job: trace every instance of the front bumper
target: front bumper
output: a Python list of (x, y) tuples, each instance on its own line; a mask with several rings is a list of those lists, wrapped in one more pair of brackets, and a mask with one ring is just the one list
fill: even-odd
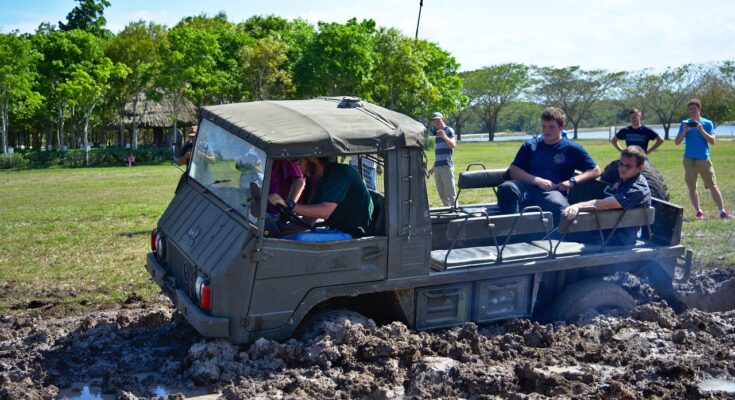
[(217, 317), (210, 316), (201, 311), (183, 290), (176, 288), (173, 279), (169, 279), (168, 274), (165, 269), (158, 261), (153, 252), (148, 252), (146, 267), (155, 283), (164, 290), (175, 303), (177, 309), (196, 330), (202, 335), (207, 337), (222, 338), (229, 337), (229, 318)]

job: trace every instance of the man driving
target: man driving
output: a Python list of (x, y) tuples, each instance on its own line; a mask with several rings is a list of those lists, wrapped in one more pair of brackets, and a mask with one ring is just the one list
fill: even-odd
[(373, 205), (370, 195), (360, 174), (353, 168), (348, 165), (332, 162), (328, 158), (312, 157), (298, 159), (299, 167), (305, 176), (316, 182), (309, 200), (307, 204), (296, 203), (290, 200), (286, 201), (277, 193), (272, 193), (267, 197), (270, 204), (283, 206), (304, 217), (311, 223), (319, 219), (323, 219), (326, 226), (335, 231), (346, 234), (353, 238), (365, 236), (370, 230), (371, 217), (373, 210)]

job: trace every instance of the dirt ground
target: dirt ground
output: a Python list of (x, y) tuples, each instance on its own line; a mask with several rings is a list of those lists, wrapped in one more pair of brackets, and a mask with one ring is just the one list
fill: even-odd
[(134, 297), (115, 310), (64, 318), (43, 318), (32, 309), (22, 317), (0, 317), (0, 399), (105, 398), (131, 399), (156, 397), (174, 399), (189, 397), (238, 399), (369, 398), (465, 398), (470, 399), (607, 398), (622, 399), (655, 398), (735, 398), (735, 267), (696, 275), (678, 290), (691, 308), (678, 315), (645, 283), (630, 275), (616, 277), (641, 303), (629, 316), (587, 315), (578, 324), (541, 324), (523, 319), (478, 326), (474, 324), (430, 332), (412, 332), (402, 323), (367, 327), (344, 320), (323, 325), (323, 333), (310, 340), (278, 342), (262, 339), (249, 346), (235, 346), (224, 341), (202, 339), (163, 299), (146, 303)]

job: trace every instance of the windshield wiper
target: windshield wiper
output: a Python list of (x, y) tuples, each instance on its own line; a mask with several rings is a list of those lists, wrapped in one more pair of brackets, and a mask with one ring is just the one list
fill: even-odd
[(230, 182), (232, 180), (227, 179), (225, 180), (215, 180), (212, 184), (212, 185), (216, 185), (217, 184)]

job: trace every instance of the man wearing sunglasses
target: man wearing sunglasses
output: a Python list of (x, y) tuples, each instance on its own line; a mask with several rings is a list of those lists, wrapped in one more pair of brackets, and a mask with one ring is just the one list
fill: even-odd
[[(566, 208), (561, 214), (571, 221), (578, 215), (580, 208), (592, 206), (598, 210), (619, 209), (631, 209), (651, 205), (651, 194), (645, 177), (641, 174), (647, 157), (645, 151), (638, 146), (628, 146), (621, 153), (618, 165), (618, 170), (621, 180), (614, 184), (612, 188), (614, 195), (601, 199), (595, 199), (574, 204)], [(631, 245), (635, 243), (638, 227), (616, 229), (613, 237), (609, 239), (608, 245)]]

